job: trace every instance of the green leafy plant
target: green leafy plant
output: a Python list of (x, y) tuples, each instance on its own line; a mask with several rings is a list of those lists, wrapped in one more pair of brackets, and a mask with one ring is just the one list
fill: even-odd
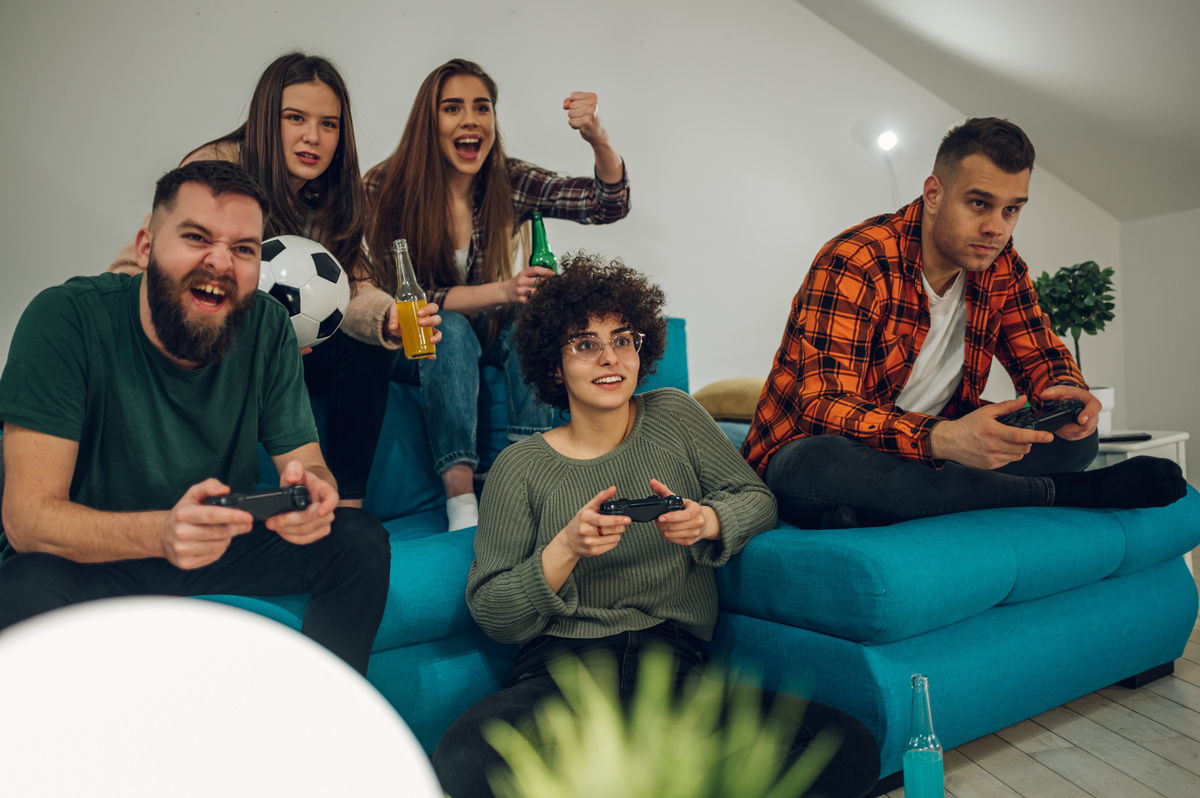
[[(484, 730), (485, 739), (500, 753), (512, 771), (493, 774), (491, 784), (501, 798), (611, 798), (616, 795), (625, 798), (778, 798), (801, 795), (827, 765), (841, 741), (839, 732), (821, 730), (803, 753), (789, 765), (787, 756), (805, 701), (781, 694), (767, 718), (760, 710), (759, 690), (733, 687), (710, 676), (691, 680), (677, 698), (675, 663), (667, 652), (649, 651), (642, 658), (634, 697), (626, 708), (617, 697), (616, 669), (612, 659), (564, 660), (550, 669), (563, 694), (534, 707), (532, 722), (519, 729), (498, 720)], [(781, 707), (778, 701), (795, 703)]]
[(1105, 329), (1105, 323), (1114, 319), (1112, 268), (1103, 269), (1093, 260), (1059, 269), (1052, 277), (1045, 272), (1033, 282), (1040, 306), (1050, 319), (1052, 332), (1061, 337), (1069, 332), (1074, 340), (1076, 363), (1081, 366), (1079, 342), (1082, 333), (1094, 335)]

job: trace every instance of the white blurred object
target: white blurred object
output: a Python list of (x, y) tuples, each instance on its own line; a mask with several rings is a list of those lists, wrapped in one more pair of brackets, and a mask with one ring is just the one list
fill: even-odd
[(1102, 436), (1112, 434), (1112, 409), (1115, 403), (1115, 387), (1096, 387), (1089, 390), (1101, 403), (1102, 409), (1098, 416), (1098, 433)]
[(444, 794), (420, 745), (390, 704), (359, 674), (326, 649), (289, 628), (250, 612), (201, 600), (141, 597), (88, 602), (35, 617), (0, 633), (0, 682), (6, 686), (0, 718), (0, 790), (10, 796), (205, 796), (409, 796), (441, 798)]
[(898, 136), (892, 131), (888, 130), (881, 133), (877, 139), (877, 143), (880, 148), (886, 152), (892, 150), (898, 142)]

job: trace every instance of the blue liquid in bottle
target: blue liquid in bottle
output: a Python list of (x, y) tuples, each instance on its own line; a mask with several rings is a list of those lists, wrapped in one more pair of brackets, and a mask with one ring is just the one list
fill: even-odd
[(941, 751), (933, 750), (911, 750), (905, 752), (903, 759), (903, 777), (905, 798), (944, 798), (943, 756)]
[(910, 731), (903, 756), (904, 798), (944, 798), (943, 753), (942, 745), (934, 732), (931, 715), (928, 677), (915, 673), (912, 677), (912, 710)]

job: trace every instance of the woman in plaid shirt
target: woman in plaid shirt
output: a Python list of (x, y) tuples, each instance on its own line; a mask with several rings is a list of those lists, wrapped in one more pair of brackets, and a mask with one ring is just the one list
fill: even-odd
[(418, 278), (432, 302), (442, 307), (442, 339), (436, 359), (421, 359), (417, 365), (435, 465), (446, 486), (451, 530), (475, 525), (477, 516), (472, 477), (479, 460), (475, 444), (480, 364), (503, 364), (506, 371), (510, 441), (551, 427), (552, 409), (538, 402), (524, 382), (510, 338), (515, 311), (536, 291), (538, 280), (552, 272), (539, 267), (517, 268), (516, 232), (535, 212), (584, 224), (605, 224), (623, 218), (629, 211), (629, 188), (623, 163), (598, 115), (596, 94), (574, 92), (562, 102), (570, 124), (594, 150), (595, 177), (565, 178), (505, 155), (494, 112), (498, 87), (477, 63), (455, 58), (432, 72), (420, 86), (397, 150), (364, 176), (369, 218), (367, 240), (372, 259), (393, 269), (391, 244), (397, 238), (407, 239)]

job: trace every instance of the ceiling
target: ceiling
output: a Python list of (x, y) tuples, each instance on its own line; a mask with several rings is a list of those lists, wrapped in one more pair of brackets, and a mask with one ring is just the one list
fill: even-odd
[(1200, 207), (1200, 0), (1008, 0), (1002, 3), (965, 2), (961, 0), (797, 0), (800, 4), (968, 116), (1004, 116), (1023, 126), (1037, 148), (1038, 163), (1122, 222)]

